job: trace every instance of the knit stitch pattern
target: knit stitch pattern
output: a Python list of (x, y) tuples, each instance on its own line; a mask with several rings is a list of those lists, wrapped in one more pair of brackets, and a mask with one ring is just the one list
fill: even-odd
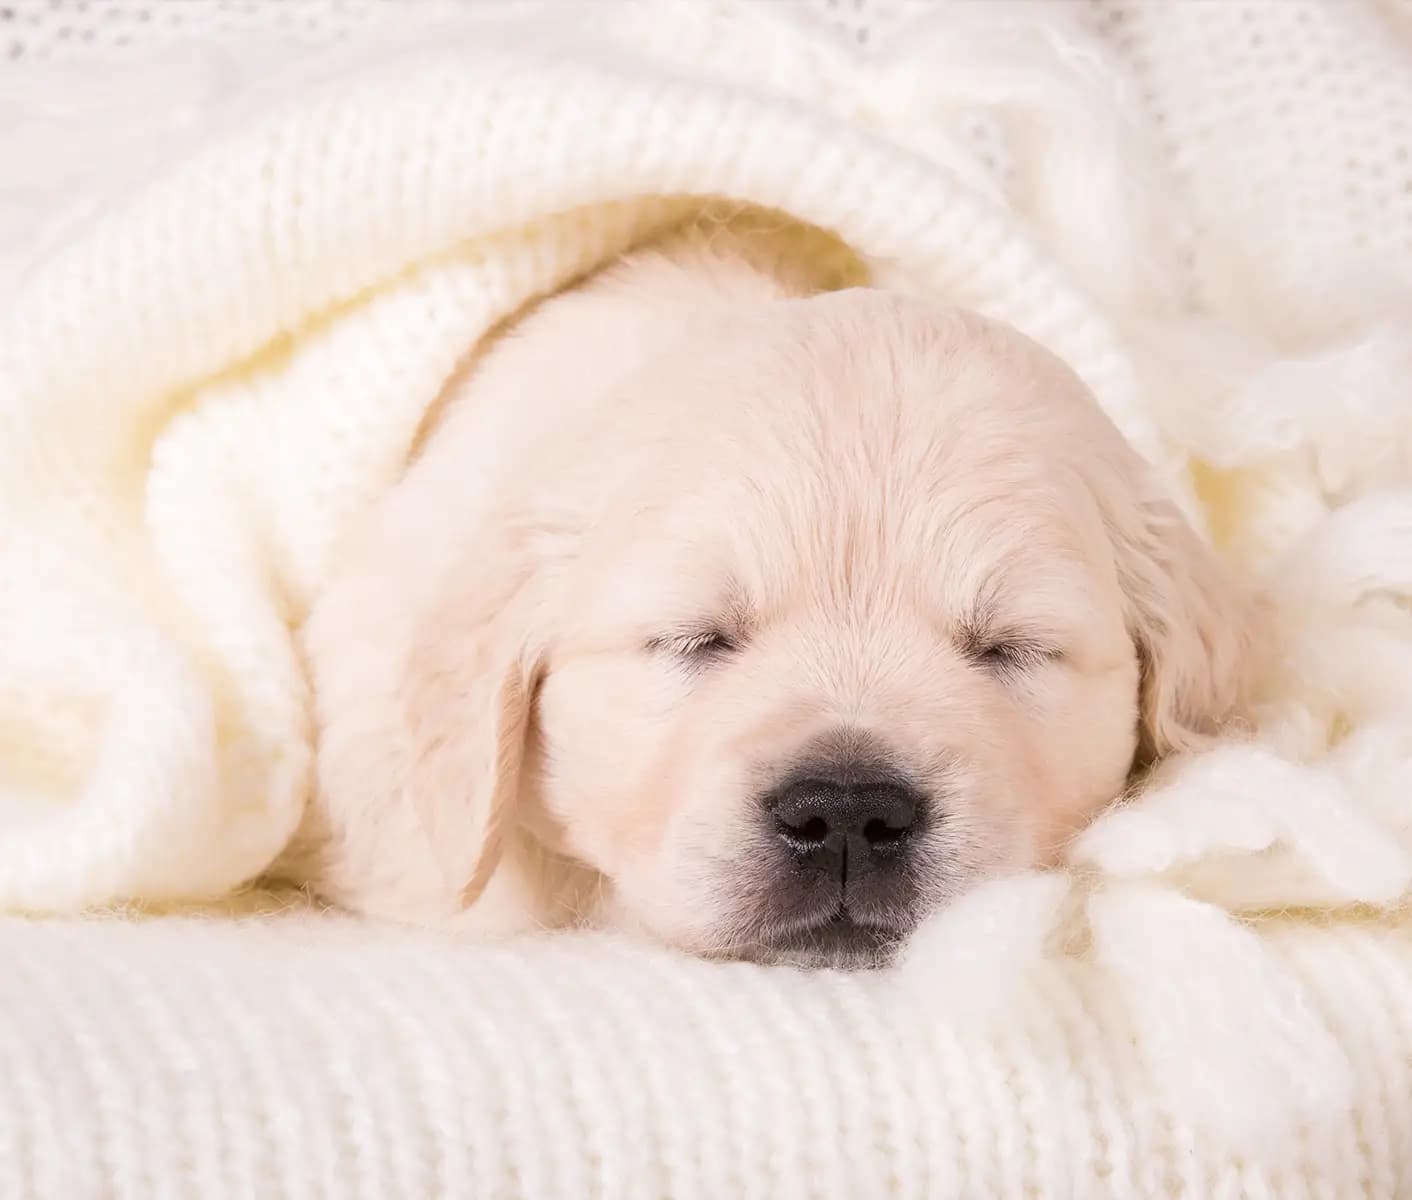
[[(925, 4), (877, 27), (868, 54), (772, 4), (621, 2), (609, 23), (594, 4), (470, 6), (436, 34), (351, 44), (316, 68), (257, 83), (162, 162), (51, 229), (0, 315), (0, 905), (29, 915), (0, 920), (0, 1196), (1412, 1196), (1412, 136), (1412, 24), (1402, 0)], [(602, 934), (551, 935), (493, 948), (321, 914), (303, 905), (255, 914), (77, 918), (92, 907), (185, 904), (238, 890), (272, 861), (295, 824), (309, 787), (312, 724), (296, 632), (347, 529), (403, 468), (421, 419), (466, 350), (515, 309), (707, 205), (766, 210), (830, 232), (864, 261), (874, 281), (972, 307), (1017, 325), (1068, 360), (1231, 563), (1273, 595), (1282, 652), (1263, 688), (1257, 740), (1166, 764), (1149, 790), (1082, 834), (1065, 869), (988, 884), (930, 921), (896, 970), (853, 976), (699, 962)]]

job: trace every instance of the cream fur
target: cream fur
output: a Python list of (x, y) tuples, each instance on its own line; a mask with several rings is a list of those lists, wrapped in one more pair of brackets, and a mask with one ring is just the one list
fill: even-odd
[[(275, 83), (271, 54), (183, 44), (177, 97), (147, 62), (125, 106), (86, 68), (45, 91), (17, 75), (8, 92), (6, 213), (28, 259), (37, 224), (116, 158), (143, 186), (65, 226), (0, 330), (0, 904), (54, 914), (139, 896), (153, 903), (225, 891), (266, 867), (294, 826), (308, 790), (312, 728), (304, 662), (290, 647), (345, 533), (404, 466), (415, 428), (460, 355), (494, 323), (659, 228), (669, 196), (731, 196), (831, 229), (865, 261), (874, 282), (1001, 317), (1060, 354), (1233, 562), (1278, 599), (1281, 655), (1259, 706), (1257, 743), (1174, 757), (1139, 799), (1095, 820), (1071, 852), (1075, 867), (981, 886), (918, 931), (899, 970), (838, 977), (706, 962), (608, 934), (527, 938), (503, 949), (311, 911), (246, 920), (14, 918), (1, 922), (0, 1193), (24, 1195), (430, 1195), (686, 1197), (1412, 1196), (1412, 808), (1412, 539), (1407, 122), (1412, 86), (1404, 0), (910, 4), (894, 32), (873, 21), (866, 58), (785, 21), (780, 3), (569, 5), (546, 23), (533, 4), (504, 5), (393, 60), (387, 42), (415, 22), (407, 5), (153, 4), (187, 33), (258, 11), (282, 30), (383, 20), (359, 67), (314, 94), (303, 76), (268, 117), (219, 128), (216, 103)], [(111, 5), (27, 6), (50, 27), (79, 23), (137, 43), (159, 25), (111, 18)], [(24, 182), (46, 152), (85, 169), (36, 194)], [(200, 153), (161, 162), (169, 123)], [(885, 0), (829, 9), (865, 21)], [(53, 51), (93, 53), (74, 35)]]
[[(813, 296), (766, 236), (689, 233), (630, 258), (534, 310), (466, 369), (417, 462), (374, 512), (314, 608), (306, 634), (319, 719), (318, 798), (283, 870), (345, 905), (400, 919), (447, 917), (469, 904), (468, 924), (490, 932), (581, 919), (637, 926), (695, 951), (762, 954), (757, 791), (813, 738), (842, 726), (878, 735), (935, 794), (942, 817), (920, 860), (926, 887), (908, 926), (980, 877), (1051, 861), (1064, 842), (1125, 785), (1139, 740), (1153, 754), (1185, 746), (1231, 719), (1253, 663), (1246, 602), (1070, 370), (1013, 330), (961, 312), (866, 288)], [(703, 623), (729, 629), (742, 648), (710, 670), (688, 671), (657, 643)], [(975, 639), (1019, 644), (1022, 662), (977, 665)]]

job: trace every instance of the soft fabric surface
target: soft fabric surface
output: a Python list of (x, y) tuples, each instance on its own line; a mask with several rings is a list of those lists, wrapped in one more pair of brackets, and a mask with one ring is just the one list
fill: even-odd
[(501, 4), (399, 48), (361, 44), (327, 67), (264, 79), (228, 111), (193, 104), (187, 129), (153, 115), (154, 139), (189, 145), (4, 260), (31, 264), (0, 329), (0, 907), (41, 912), (219, 894), (258, 874), (289, 835), (309, 783), (309, 701), (294, 632), (345, 529), (401, 469), (421, 417), (465, 349), (508, 311), (697, 208), (757, 205), (833, 231), (888, 285), (911, 288), (1009, 319), (1068, 359), (1226, 553), (1276, 597), (1284, 652), (1268, 680), (1258, 742), (1171, 764), (1148, 795), (1100, 820), (1076, 845), (1072, 870), (995, 884), (934, 921), (898, 971), (853, 979), (714, 965), (580, 935), (491, 950), (299, 912), (276, 919), (10, 920), (0, 927), (0, 1194), (213, 1194), (421, 1195), (436, 1186), (478, 1195), (1399, 1195), (1412, 1193), (1412, 492), (1412, 33), (1396, 2), (1059, 3), (920, 5), (864, 58), (768, 5), (584, 5)]
[[(1405, 936), (1374, 926), (1322, 929), (1276, 921), (1252, 936), (1168, 893), (1140, 889), (1110, 896), (1100, 962), (1035, 957), (1028, 927), (1055, 890), (1044, 880), (955, 915), (992, 929), (983, 945), (938, 923), (901, 970), (848, 976), (705, 963), (586, 934), (498, 950), (328, 918), (90, 924), (0, 922), (8, 969), (0, 975), (0, 1194), (9, 1197), (323, 1197), (340, 1200), (434, 1197), (782, 1198), (1237, 1197), (1407, 1196), (1412, 1079), (1406, 1056), (1412, 973)], [(1136, 913), (1166, 945), (1147, 949), (1111, 929)], [(1117, 983), (1109, 963), (1168, 973), (1166, 987), (1145, 993), (1140, 974)], [(1244, 962), (1238, 991), (1213, 975), (1223, 951)]]

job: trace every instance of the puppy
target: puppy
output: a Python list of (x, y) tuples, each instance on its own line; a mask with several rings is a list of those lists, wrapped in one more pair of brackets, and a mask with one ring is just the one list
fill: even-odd
[(409, 921), (459, 920), (484, 933), (584, 921), (635, 928), (697, 953), (844, 965), (879, 962), (927, 914), (982, 877), (1050, 861), (1079, 827), (1122, 790), (1135, 765), (1214, 735), (1238, 715), (1253, 641), (1249, 606), (1070, 369), (1016, 331), (968, 313), (869, 288), (812, 294), (800, 277), (747, 242), (689, 234), (633, 255), (528, 313), (468, 370), (407, 476), (370, 513), (306, 624), (319, 727), (317, 794), (280, 870), (348, 908)]

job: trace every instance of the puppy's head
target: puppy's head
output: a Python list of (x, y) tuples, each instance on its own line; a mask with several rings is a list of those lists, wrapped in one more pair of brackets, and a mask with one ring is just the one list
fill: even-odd
[[(1249, 627), (1243, 600), (1073, 374), (1021, 335), (974, 317), (875, 292), (850, 291), (727, 314), (663, 350), (582, 427), (559, 431), (498, 526), (523, 531), (514, 548), (478, 561), (463, 597), (450, 591), (415, 660), (411, 694), (429, 707), (423, 771), (444, 757), (466, 781), (438, 822), (453, 829), (457, 804), (480, 805), (467, 830), (484, 830), (489, 806), (605, 876), (615, 916), (695, 951), (811, 961), (875, 959), (948, 898), (982, 876), (1046, 861), (1097, 808), (1120, 792), (1135, 763), (1214, 733), (1238, 707)], [(486, 591), (488, 573), (520, 581), (492, 618), (469, 593)], [(469, 875), (481, 881), (493, 854), (484, 852)], [(529, 660), (539, 665), (533, 688), (517, 666)]]

